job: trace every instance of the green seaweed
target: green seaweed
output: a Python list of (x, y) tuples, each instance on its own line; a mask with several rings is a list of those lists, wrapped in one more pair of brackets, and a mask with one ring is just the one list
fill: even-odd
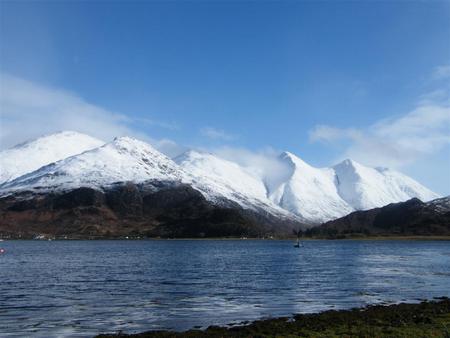
[(396, 337), (400, 338), (413, 337), (439, 337), (450, 338), (450, 299), (444, 297), (439, 300), (433, 301), (427, 301), (417, 304), (398, 304), (386, 306), (379, 305), (366, 307), (362, 309), (340, 310), (332, 310), (315, 314), (299, 314), (289, 318), (285, 317), (255, 321), (248, 325), (243, 326), (225, 327), (211, 326), (204, 330), (191, 330), (183, 332), (159, 331), (152, 331), (136, 334), (129, 334), (121, 333), (100, 335), (96, 338), (131, 337), (137, 338), (174, 337), (290, 337), (325, 337), (329, 338), (336, 337)]

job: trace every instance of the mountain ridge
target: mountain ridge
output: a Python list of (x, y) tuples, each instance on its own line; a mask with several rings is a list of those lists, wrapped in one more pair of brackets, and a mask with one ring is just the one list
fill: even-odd
[(5, 183), (53, 162), (96, 148), (104, 144), (104, 142), (91, 136), (73, 131), (62, 131), (52, 134), (47, 134), (36, 139), (28, 140), (6, 150), (0, 151), (0, 184)]
[(450, 236), (450, 195), (427, 202), (423, 202), (417, 198), (413, 198), (407, 201), (395, 203), (391, 203), (382, 207), (365, 210), (356, 211), (337, 219), (329, 221), (317, 227), (307, 231), (307, 236), (316, 236), (332, 238), (343, 238), (355, 236), (428, 236), (432, 235), (445, 236)]
[[(387, 168), (369, 168), (349, 159), (327, 168), (315, 168), (291, 152), (285, 151), (279, 155), (278, 160), (286, 171), (275, 180), (265, 175), (261, 175), (259, 168), (245, 167), (211, 153), (190, 150), (172, 159), (163, 154), (147, 143), (130, 137), (120, 137), (106, 143), (75, 132), (62, 132), (54, 135), (56, 141), (65, 133), (83, 139), (93, 139), (93, 143), (101, 145), (90, 149), (82, 143), (76, 154), (47, 164), (35, 170), (0, 184), (0, 196), (28, 191), (42, 194), (62, 190), (68, 191), (83, 187), (96, 189), (100, 191), (115, 184), (130, 182), (136, 184), (154, 180), (178, 182), (189, 185), (199, 192), (211, 203), (225, 207), (233, 207), (237, 204), (241, 208), (306, 225), (312, 226), (344, 216), (356, 210), (382, 206), (394, 202), (401, 202), (416, 196), (427, 201), (439, 196), (407, 176)], [(48, 141), (52, 135), (48, 135), (21, 145), (45, 142), (44, 153), (51, 153), (55, 145)], [(46, 160), (51, 160), (53, 156), (45, 156), (34, 167)], [(22, 148), (19, 144), (15, 149), (16, 153)], [(24, 151), (22, 162), (28, 152)], [(5, 170), (3, 163), (0, 171)]]

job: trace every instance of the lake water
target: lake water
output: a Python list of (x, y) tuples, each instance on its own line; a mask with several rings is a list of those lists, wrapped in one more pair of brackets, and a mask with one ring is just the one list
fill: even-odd
[(185, 330), (197, 326), (220, 325), (255, 319), (332, 309), (348, 308), (376, 303), (410, 302), (442, 296), (450, 296), (450, 242), (442, 241), (307, 241), (301, 249), (293, 248), (293, 241), (245, 240), (163, 240), (151, 241), (0, 241), (0, 248), (6, 249), (6, 253), (0, 255), (0, 336), (75, 337), (122, 330), (128, 333), (157, 329)]

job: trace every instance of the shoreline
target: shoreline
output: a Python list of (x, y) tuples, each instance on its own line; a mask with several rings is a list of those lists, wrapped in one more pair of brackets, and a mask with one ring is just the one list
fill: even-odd
[(362, 308), (356, 308), (348, 310), (330, 310), (318, 313), (308, 314), (298, 314), (291, 317), (282, 317), (258, 320), (240, 325), (228, 327), (222, 326), (210, 326), (204, 330), (193, 329), (181, 332), (160, 330), (131, 334), (121, 333), (96, 335), (95, 338), (106, 338), (129, 337), (139, 338), (184, 337), (298, 337), (434, 337), (450, 337), (450, 299), (446, 297), (441, 297), (419, 303), (402, 303), (390, 305), (373, 305)]
[[(296, 237), (265, 238), (249, 237), (241, 238), (243, 237), (227, 237), (189, 238), (108, 238), (59, 238), (49, 237), (47, 238), (0, 238), (0, 242), (15, 241), (93, 241), (189, 241), (201, 241), (216, 240), (227, 241), (231, 240), (252, 241), (297, 241)], [(304, 237), (300, 238), (300, 241), (316, 241), (320, 240), (333, 241), (377, 241), (386, 240), (409, 241), (450, 241), (450, 235), (431, 235), (429, 236), (353, 236), (342, 238), (310, 237)]]

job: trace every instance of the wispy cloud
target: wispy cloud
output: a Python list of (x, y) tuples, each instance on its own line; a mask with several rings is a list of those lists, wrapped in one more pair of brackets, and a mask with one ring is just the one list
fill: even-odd
[(326, 125), (316, 125), (314, 129), (310, 131), (309, 135), (310, 141), (314, 142), (318, 141), (320, 142), (331, 143), (338, 140), (347, 139), (357, 139), (363, 136), (360, 130), (353, 128), (338, 128)]
[(243, 148), (226, 146), (215, 148), (211, 151), (220, 157), (239, 164), (260, 177), (265, 179), (265, 182), (269, 189), (277, 185), (290, 174), (291, 168), (281, 161), (279, 158), (281, 151), (268, 147), (255, 151)]
[(401, 167), (414, 162), (427, 155), (433, 154), (450, 145), (450, 107), (428, 105), (418, 107), (405, 115), (380, 121), (364, 129), (346, 128), (342, 129), (323, 125), (317, 126), (310, 132), (310, 140), (331, 143), (342, 141), (348, 143), (340, 157), (349, 157), (369, 165), (379, 165), (397, 167)]
[(179, 144), (174, 141), (169, 139), (164, 138), (156, 141), (153, 141), (153, 146), (154, 146), (160, 151), (166, 155), (171, 158), (173, 158), (181, 154), (189, 149), (188, 147)]
[[(365, 128), (342, 128), (326, 125), (317, 125), (310, 132), (309, 137), (312, 142), (319, 142), (342, 147), (343, 150), (338, 159), (349, 157), (367, 164), (376, 166), (381, 165), (395, 167), (402, 167), (414, 163), (427, 156), (435, 154), (450, 147), (450, 104), (448, 86), (445, 85), (421, 96), (417, 105), (414, 109), (402, 115), (378, 121)], [(433, 77), (450, 78), (450, 67), (442, 66), (436, 68), (433, 72)]]
[(175, 122), (169, 122), (159, 121), (148, 118), (133, 118), (132, 121), (138, 123), (142, 123), (146, 125), (159, 127), (164, 129), (173, 130), (178, 130), (180, 129), (180, 125)]
[(88, 102), (76, 94), (65, 90), (45, 86), (6, 74), (0, 74), (0, 148), (7, 148), (25, 140), (61, 130), (74, 130), (91, 135), (103, 140), (108, 141), (117, 136), (130, 135), (148, 141), (156, 146), (160, 146), (165, 149), (175, 150), (175, 142), (168, 140), (154, 140), (136, 128), (137, 124), (145, 123), (172, 130), (178, 126), (171, 124), (167, 124), (149, 119), (135, 119), (126, 115), (108, 110)]
[(450, 78), (450, 64), (446, 65), (443, 65), (439, 66), (434, 69), (432, 74), (432, 78), (437, 80), (438, 79), (443, 79)]
[(218, 140), (230, 141), (236, 139), (236, 135), (229, 134), (222, 130), (211, 127), (205, 127), (200, 130), (201, 134), (209, 139)]

